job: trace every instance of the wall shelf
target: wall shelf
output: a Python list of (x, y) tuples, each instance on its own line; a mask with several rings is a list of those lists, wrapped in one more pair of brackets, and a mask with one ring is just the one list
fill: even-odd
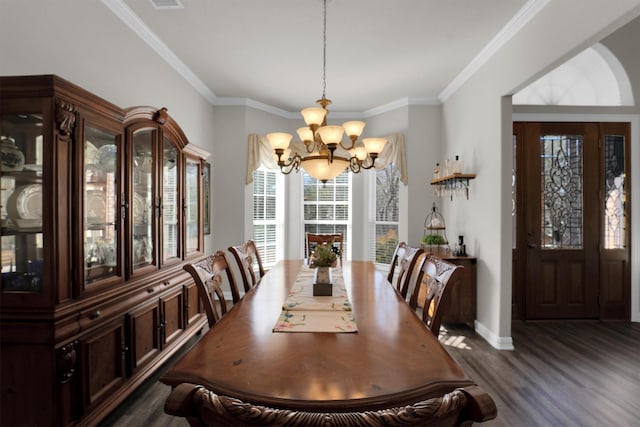
[(432, 179), (429, 185), (436, 186), (435, 195), (441, 197), (445, 197), (449, 196), (453, 201), (453, 195), (459, 192), (464, 192), (468, 200), (469, 194), (469, 181), (476, 178), (476, 174), (468, 174), (458, 173)]

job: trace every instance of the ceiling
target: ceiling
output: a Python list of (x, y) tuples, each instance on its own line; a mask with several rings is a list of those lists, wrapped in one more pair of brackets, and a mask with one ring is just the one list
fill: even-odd
[[(468, 75), (494, 48), (508, 39), (546, 0), (327, 0), (326, 96), (333, 101), (331, 111), (363, 112), (402, 100), (428, 104), (439, 102), (464, 75)], [(230, 98), (246, 98), (289, 112), (313, 105), (323, 92), (322, 0), (178, 0), (184, 8), (157, 10), (151, 0), (103, 0), (97, 7), (107, 7), (171, 64), (205, 96), (213, 103), (231, 102)]]

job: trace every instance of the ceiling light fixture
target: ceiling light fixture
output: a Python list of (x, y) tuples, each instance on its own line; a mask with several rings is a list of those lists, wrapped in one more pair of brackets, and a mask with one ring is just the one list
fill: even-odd
[[(365, 126), (364, 121), (348, 121), (341, 125), (327, 125), (328, 106), (332, 102), (325, 97), (326, 87), (326, 26), (327, 0), (323, 0), (323, 87), (322, 98), (315, 102), (321, 106), (302, 109), (301, 113), (307, 126), (298, 129), (297, 133), (304, 144), (307, 152), (304, 157), (290, 148), (292, 135), (284, 132), (268, 133), (267, 137), (275, 154), (279, 166), (282, 173), (287, 174), (297, 170), (301, 167), (311, 176), (323, 182), (336, 177), (349, 168), (353, 173), (357, 173), (364, 169), (369, 169), (373, 167), (376, 159), (386, 144), (387, 140), (383, 138), (363, 138), (360, 144), (358, 140)], [(344, 145), (342, 140), (345, 133), (351, 141)], [(336, 151), (339, 147), (346, 151), (345, 155)]]

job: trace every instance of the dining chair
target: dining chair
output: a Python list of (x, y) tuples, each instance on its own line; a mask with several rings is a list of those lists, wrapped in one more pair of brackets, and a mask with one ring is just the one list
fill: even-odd
[(423, 321), (435, 336), (438, 337), (442, 320), (448, 305), (448, 301), (452, 288), (460, 282), (463, 266), (453, 264), (432, 254), (427, 254), (421, 262), (412, 295), (408, 304), (421, 316)]
[(405, 245), (404, 250), (401, 257), (398, 258), (398, 276), (396, 279), (396, 289), (401, 295), (403, 299), (406, 299), (412, 278), (415, 279), (414, 271), (419, 259), (424, 253), (424, 249), (418, 247), (414, 247), (409, 245)]
[(235, 305), (240, 299), (239, 292), (232, 269), (230, 267), (226, 254), (222, 251), (218, 251), (197, 262), (184, 265), (183, 269), (191, 274), (198, 290), (198, 295), (204, 306), (207, 315), (209, 327), (211, 327), (222, 318), (227, 311), (227, 307), (222, 287), (223, 280), (222, 275), (223, 271), (226, 273), (228, 284), (231, 289), (233, 302)]
[(309, 263), (310, 256), (313, 251), (316, 245), (321, 244), (332, 244), (334, 248), (339, 251), (338, 258), (341, 266), (342, 265), (343, 249), (343, 233), (324, 233), (320, 234), (307, 232), (306, 235), (306, 257)]
[[(228, 247), (229, 252), (234, 256), (242, 277), (245, 292), (248, 292), (252, 287), (257, 285), (261, 278), (264, 276), (265, 272), (259, 252), (253, 240), (249, 240), (239, 245)], [(259, 277), (256, 277), (255, 266), (257, 265)]]
[(388, 274), (387, 278), (388, 282), (393, 283), (393, 280), (396, 268), (399, 263), (399, 260), (403, 258), (407, 248), (407, 244), (404, 242), (399, 242), (396, 247), (393, 254)]

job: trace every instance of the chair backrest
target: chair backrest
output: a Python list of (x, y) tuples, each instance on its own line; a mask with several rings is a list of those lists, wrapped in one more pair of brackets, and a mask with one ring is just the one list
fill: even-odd
[[(450, 263), (432, 254), (427, 254), (420, 265), (415, 288), (410, 300), (410, 306), (415, 310), (422, 306), (422, 319), (435, 336), (438, 337), (443, 316), (447, 306), (451, 289), (459, 283), (462, 272), (462, 266)], [(420, 289), (423, 282), (426, 284), (426, 291), (424, 297), (420, 297)]]
[(184, 265), (183, 269), (191, 274), (198, 290), (198, 295), (204, 306), (208, 319), (209, 327), (212, 327), (227, 311), (226, 303), (222, 289), (222, 284), (223, 280), (222, 276), (223, 270), (226, 274), (228, 283), (232, 293), (233, 303), (238, 302), (240, 298), (239, 293), (233, 272), (230, 267), (226, 254), (222, 250), (217, 252), (197, 262)]
[(394, 276), (396, 267), (399, 263), (399, 260), (403, 258), (407, 248), (407, 244), (404, 242), (399, 242), (394, 251), (391, 262), (387, 278), (388, 282), (393, 283)]
[[(233, 255), (240, 271), (244, 286), (245, 292), (249, 291), (251, 287), (255, 286), (264, 275), (265, 273), (260, 256), (254, 241), (249, 239), (248, 241), (236, 246), (230, 246), (228, 249)], [(259, 277), (256, 277), (254, 266), (254, 262), (258, 265)]]
[(396, 288), (405, 300), (407, 297), (407, 293), (411, 283), (411, 280), (414, 276), (414, 270), (420, 257), (424, 252), (422, 248), (405, 245), (404, 249), (403, 256), (398, 258), (398, 276), (396, 280)]
[(342, 264), (343, 250), (343, 237), (342, 233), (326, 233), (322, 234), (312, 233), (306, 232), (306, 256), (309, 261), (310, 256), (314, 249), (317, 244), (327, 244), (331, 243), (338, 250), (340, 255), (338, 257), (341, 264)]

